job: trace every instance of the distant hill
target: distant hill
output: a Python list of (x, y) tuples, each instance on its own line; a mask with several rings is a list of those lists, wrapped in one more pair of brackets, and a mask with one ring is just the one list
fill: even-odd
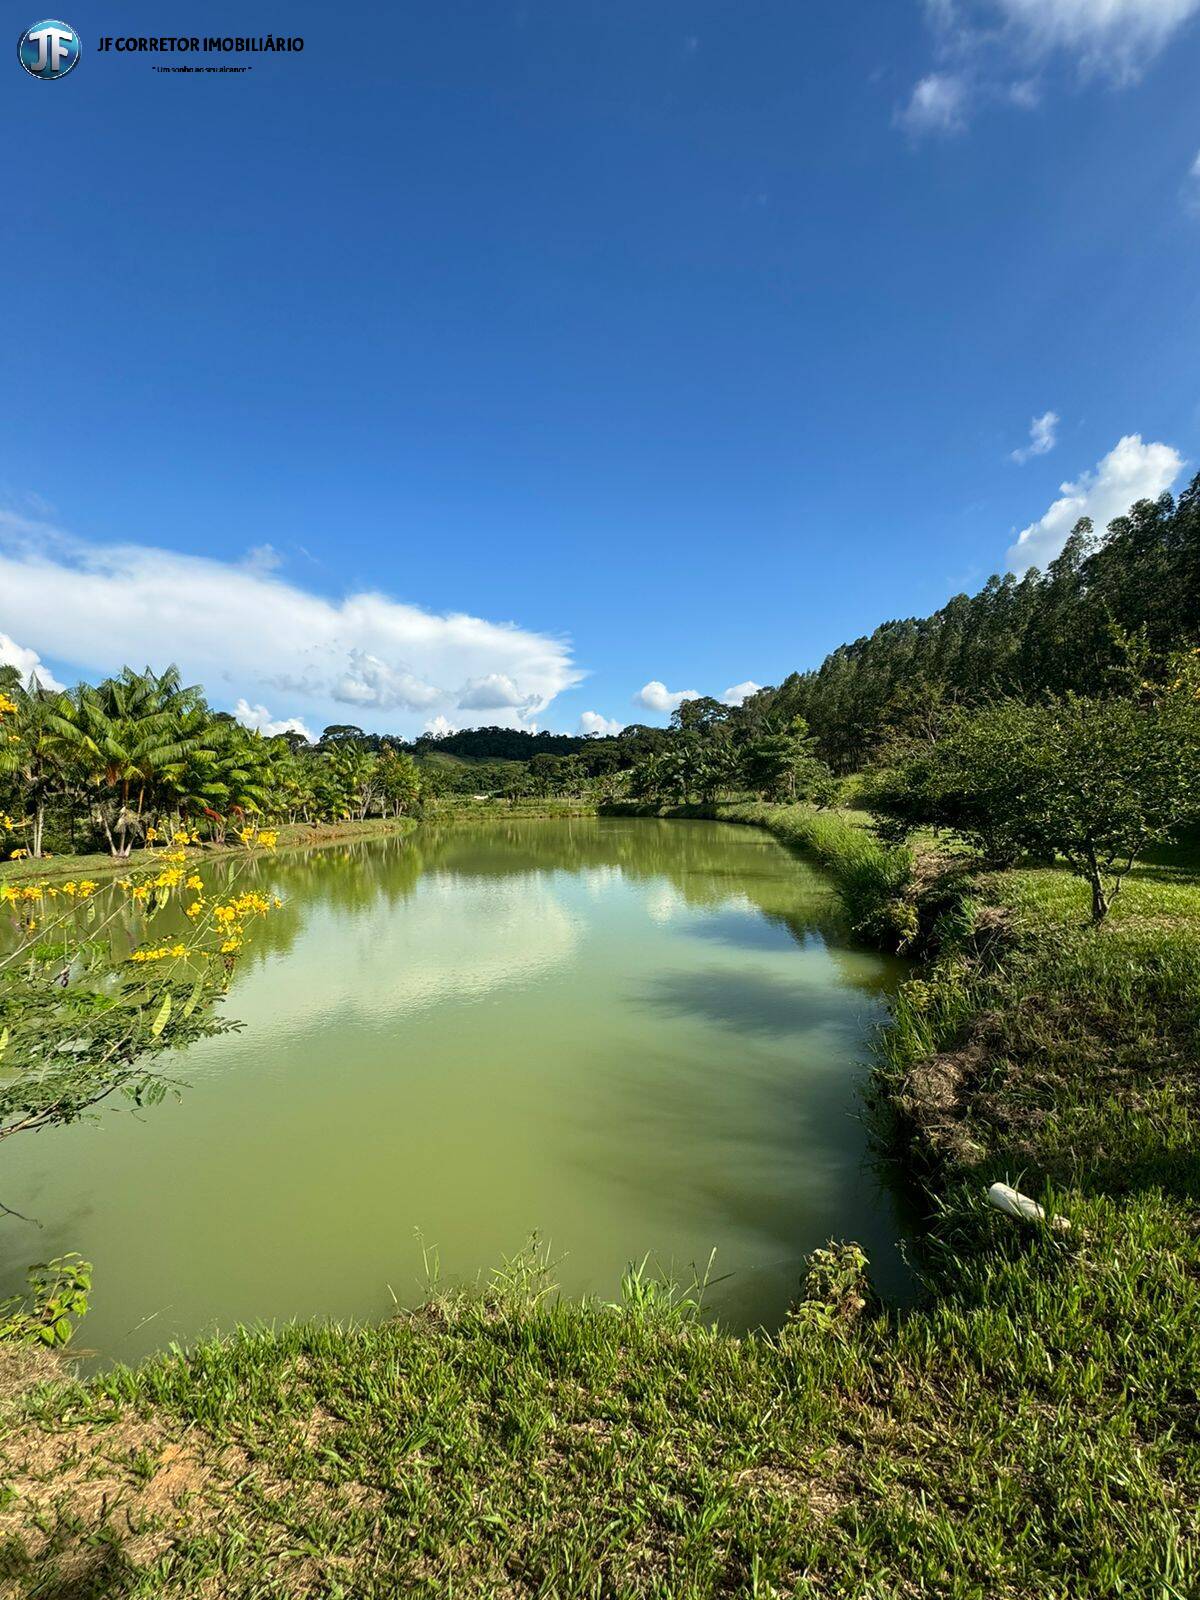
[(442, 736), (423, 735), (411, 746), (418, 757), (431, 751), (472, 760), (509, 760), (525, 762), (540, 754), (567, 756), (608, 741), (590, 737), (565, 735), (497, 727), (493, 726), (463, 730)]

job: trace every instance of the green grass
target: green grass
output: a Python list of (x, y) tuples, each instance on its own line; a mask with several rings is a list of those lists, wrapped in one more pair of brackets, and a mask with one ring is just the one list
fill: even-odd
[(1042, 1594), (1189, 1596), (1199, 1581), (1194, 1544), (1200, 1468), (1187, 1408), (1197, 1380), (1194, 1328), (1200, 1309), (1196, 1254), (1181, 1255), (1170, 1209), (1148, 1195), (1127, 1206), (1099, 1199), (1068, 1204), (1079, 1242), (1023, 1231), (977, 1209), (960, 1222), (975, 1233), (955, 1294), (901, 1320), (861, 1309), (856, 1258), (844, 1251), (821, 1266), (823, 1297), (805, 1302), (777, 1337), (729, 1338), (639, 1283), (620, 1307), (561, 1302), (516, 1285), (442, 1301), (376, 1328), (292, 1327), (277, 1333), (247, 1333), (88, 1383), (36, 1389), (11, 1408), (3, 1450), (12, 1499), (0, 1515), (0, 1574), (21, 1593), (131, 1595), (611, 1595), (648, 1596), (932, 1594), (987, 1600)]
[[(924, 965), (903, 989), (880, 1045), (877, 1095), (894, 1154), (924, 1178), (930, 1224), (918, 1257), (928, 1292), (906, 1311), (878, 1308), (854, 1247), (819, 1253), (793, 1316), (778, 1334), (734, 1338), (707, 1325), (702, 1309), (632, 1274), (619, 1305), (559, 1301), (530, 1256), (480, 1292), (444, 1297), (376, 1328), (308, 1326), (244, 1333), (85, 1382), (13, 1383), (0, 1411), (0, 1593), (58, 1596), (651, 1596), (946, 1597), (950, 1600), (1178, 1600), (1200, 1593), (1200, 1068), (1200, 881), (1195, 850), (1168, 852), (1133, 873), (1105, 928), (1088, 928), (1085, 886), (1044, 867), (940, 885), (919, 852), (898, 862), (851, 815), (725, 806), (718, 815), (763, 826), (822, 860), (865, 916), (900, 902), (930, 913)], [(1017, 1224), (983, 1202), (994, 1177), (1017, 1183), (1071, 1223), (1067, 1233)]]

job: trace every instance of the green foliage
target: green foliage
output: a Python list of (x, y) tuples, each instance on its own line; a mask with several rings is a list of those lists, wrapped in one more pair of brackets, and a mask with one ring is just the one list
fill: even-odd
[(1128, 640), (1138, 638), (1163, 672), (1169, 653), (1200, 644), (1200, 475), (1174, 503), (1169, 495), (1137, 504), (1098, 538), (1085, 520), (1047, 571), (992, 577), (976, 596), (957, 595), (930, 618), (887, 621), (869, 636), (839, 647), (813, 672), (795, 674), (748, 700), (737, 716), (782, 726), (794, 715), (806, 717), (821, 756), (840, 774), (864, 768), (897, 739), (934, 740), (953, 707), (1008, 697), (1030, 700), (1048, 694), (1106, 696), (1126, 669)]
[(30, 1267), (27, 1277), (29, 1288), (27, 1294), (0, 1302), (0, 1343), (36, 1343), (53, 1348), (65, 1346), (71, 1339), (74, 1329), (73, 1319), (81, 1318), (87, 1312), (92, 1281), (92, 1266), (74, 1252), (40, 1264)]
[(1050, 859), (1060, 855), (1091, 887), (1093, 921), (1103, 921), (1126, 874), (1147, 848), (1166, 839), (1200, 815), (1200, 659), (1193, 655), (1173, 663), (1167, 686), (1141, 698), (1092, 699), (1072, 694), (1033, 705), (1010, 699), (975, 711), (954, 711), (936, 743), (914, 749), (878, 781), (871, 802), (900, 832), (921, 825), (952, 831), (992, 862), (1011, 863), (1026, 853)]
[(816, 754), (806, 721), (796, 716), (782, 732), (766, 734), (748, 741), (739, 752), (738, 772), (743, 785), (764, 799), (792, 803), (809, 800), (825, 806), (834, 798), (836, 787), (829, 770)]
[(153, 985), (114, 970), (107, 961), (96, 961), (91, 982), (82, 973), (65, 985), (57, 977), (60, 964), (33, 961), (16, 970), (0, 969), (0, 1037), (6, 1036), (0, 1067), (0, 1141), (16, 1133), (76, 1120), (102, 1100), (120, 1091), (139, 1107), (159, 1103), (174, 1083), (156, 1070), (156, 1058), (234, 1026), (216, 1017), (211, 1007), (223, 990), (219, 971), (185, 979), (156, 980)]
[[(795, 1316), (779, 1334), (724, 1335), (684, 1300), (636, 1280), (620, 1304), (569, 1302), (551, 1293), (537, 1262), (473, 1294), (450, 1294), (374, 1328), (313, 1323), (245, 1331), (78, 1384), (57, 1384), (27, 1395), (9, 1422), (5, 1447), (12, 1463), (68, 1432), (75, 1472), (45, 1493), (30, 1492), (10, 1509), (0, 1571), (18, 1593), (57, 1592), (108, 1548), (128, 1600), (307, 1595), (495, 1597), (498, 1593), (701, 1600), (732, 1596), (943, 1596), (950, 1600), (1190, 1596), (1198, 1581), (1195, 1515), (1200, 1475), (1193, 1424), (1200, 1286), (1196, 1241), (1161, 1194), (1149, 1191), (1118, 1205), (1100, 1196), (1063, 1199), (1080, 1246), (1029, 1230), (964, 1201), (954, 1207), (958, 1237), (973, 1240), (935, 1301), (885, 1318), (874, 1309), (855, 1246), (816, 1254)], [(155, 1447), (183, 1448), (204, 1492), (174, 1507), (167, 1538), (133, 1538), (171, 1479), (146, 1480), (147, 1418)], [(119, 1495), (97, 1495), (93, 1482), (126, 1448), (130, 1465)]]
[(74, 850), (101, 839), (115, 859), (127, 858), (135, 846), (184, 823), (220, 844), (252, 822), (333, 821), (387, 813), (395, 818), (420, 807), (422, 776), (410, 753), (385, 742), (379, 749), (350, 725), (327, 730), (322, 746), (314, 749), (294, 734), (267, 739), (208, 707), (199, 688), (183, 686), (176, 667), (161, 672), (124, 670), (115, 677), (65, 693), (44, 691), (34, 679), (24, 686), (10, 669), (4, 672), (0, 717), (0, 795), (13, 814), (10, 828), (0, 810), (0, 846), (41, 857), (48, 818), (58, 847)]

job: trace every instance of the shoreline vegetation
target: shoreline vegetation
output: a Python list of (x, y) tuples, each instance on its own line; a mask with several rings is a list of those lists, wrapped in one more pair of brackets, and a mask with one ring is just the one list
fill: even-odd
[[(765, 828), (829, 872), (857, 938), (914, 960), (878, 1039), (868, 1110), (880, 1148), (922, 1194), (926, 1225), (913, 1251), (923, 1293), (903, 1309), (879, 1303), (864, 1253), (850, 1240), (817, 1249), (782, 1328), (737, 1338), (707, 1323), (701, 1286), (666, 1286), (635, 1264), (613, 1302), (566, 1302), (553, 1292), (553, 1263), (533, 1246), (471, 1291), (443, 1291), (377, 1327), (310, 1325), (242, 1331), (79, 1382), (59, 1364), (41, 1373), (27, 1343), (0, 1344), (0, 1593), (87, 1596), (444, 1597), (943, 1597), (947, 1600), (1184, 1600), (1200, 1591), (1200, 487), (1138, 504), (1100, 537), (1081, 522), (1047, 571), (994, 579), (927, 618), (892, 622), (733, 707), (706, 697), (683, 700), (669, 726), (589, 739), (491, 727), (407, 742), (331, 726), (318, 743), (248, 734), (168, 673), (133, 673), (62, 696), (0, 677), (0, 717), (11, 718), (0, 765), (0, 824), (34, 856), (84, 842), (122, 858), (182, 820), (203, 849), (306, 821), (371, 830), (351, 819), (595, 814), (712, 818)], [(130, 1063), (171, 1009), (130, 980)], [(67, 1325), (87, 1277), (79, 1263), (51, 1285), (52, 1312)], [(1030, 1223), (988, 1204), (992, 1185), (1007, 1184), (1045, 1209)], [(62, 871), (0, 865), (0, 890)], [(38, 1011), (25, 1008), (25, 1038), (34, 1049)]]
[[(1197, 1035), (1200, 1028), (1200, 864), (1194, 849), (1163, 850), (1134, 870), (1105, 927), (1088, 927), (1086, 885), (1058, 866), (969, 872), (931, 850), (883, 845), (855, 812), (723, 803), (638, 810), (759, 825), (829, 869), (860, 931), (921, 954), (880, 1042), (876, 1089), (894, 1151), (921, 1171), (931, 1200), (922, 1301), (902, 1312), (877, 1303), (864, 1256), (851, 1242), (816, 1251), (793, 1312), (778, 1333), (735, 1338), (707, 1325), (698, 1295), (632, 1269), (615, 1304), (561, 1302), (553, 1292), (552, 1264), (533, 1248), (472, 1292), (441, 1293), (379, 1327), (299, 1326), (239, 1333), (88, 1380), (10, 1381), (3, 1409), (0, 1573), (18, 1594), (50, 1581), (93, 1595), (718, 1595), (1187, 1596), (1198, 1583), (1200, 1246), (1195, 1225)], [(999, 1178), (1033, 1194), (1071, 1229), (1024, 1225), (987, 1207), (986, 1186)]]
[[(383, 837), (404, 837), (424, 821), (441, 823), (502, 818), (545, 820), (598, 815), (597, 806), (591, 802), (553, 799), (510, 802), (490, 799), (441, 801), (418, 816), (376, 817), (328, 822), (282, 824), (274, 832), (276, 842), (267, 847), (239, 840), (219, 844), (209, 840), (189, 847), (189, 866), (225, 859), (237, 859), (362, 841)], [(151, 866), (164, 852), (154, 844), (135, 847), (127, 857), (115, 858), (98, 852), (0, 860), (0, 885), (59, 880), (84, 875), (95, 878), (112, 877)]]

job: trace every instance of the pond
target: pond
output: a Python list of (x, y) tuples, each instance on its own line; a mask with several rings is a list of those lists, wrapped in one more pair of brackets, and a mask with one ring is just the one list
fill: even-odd
[(716, 1253), (706, 1305), (731, 1328), (778, 1323), (796, 1289), (804, 1255), (833, 1236), (860, 1240), (885, 1291), (903, 1282), (896, 1203), (872, 1170), (860, 1105), (870, 1031), (880, 1022), (900, 964), (852, 946), (828, 880), (761, 831), (710, 822), (515, 818), (419, 828), (414, 834), (206, 867), (209, 876), (271, 890), (285, 905), (254, 930), (225, 1007), (244, 1030), (199, 1043), (172, 1065), (187, 1085), (180, 1098), (138, 1114), (116, 1107), (90, 1122), (13, 1139), (3, 1151), (3, 1201), (42, 1225), (4, 1219), (2, 1277), (12, 1287), (29, 1261), (76, 1249), (96, 1266), (95, 1304), (78, 1337), (104, 1361), (123, 1360), (241, 1322), (319, 1316), (376, 1318), (421, 1298), (436, 1260), (443, 1284), (472, 1281), (539, 1233), (565, 1292), (613, 1297), (631, 1260), (687, 1281)]

